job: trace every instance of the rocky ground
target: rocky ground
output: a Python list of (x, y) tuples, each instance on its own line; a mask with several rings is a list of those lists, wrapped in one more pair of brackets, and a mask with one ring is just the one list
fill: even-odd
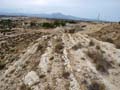
[[(116, 45), (108, 42), (103, 41), (99, 38), (95, 37), (94, 33), (97, 33), (98, 30), (92, 34), (87, 31), (83, 32), (80, 30), (75, 31), (75, 29), (60, 28), (56, 28), (56, 29), (49, 31), (46, 34), (46, 30), (45, 32), (28, 33), (10, 37), (0, 41), (1, 42), (1, 46), (0, 50), (1, 54), (0, 67), (0, 90), (119, 90), (120, 86), (120, 49), (115, 47), (117, 46)], [(12, 50), (12, 46), (13, 47), (17, 48), (14, 50)], [(88, 28), (89, 30), (88, 26), (83, 28)], [(14, 59), (11, 58), (13, 57)]]

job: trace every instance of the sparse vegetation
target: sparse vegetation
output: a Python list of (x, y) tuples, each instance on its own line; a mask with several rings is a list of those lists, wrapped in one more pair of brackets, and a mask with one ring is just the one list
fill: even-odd
[(64, 72), (62, 76), (66, 79), (69, 79), (67, 78), (71, 75), (70, 74), (69, 72)]
[(96, 51), (90, 50), (87, 52), (87, 54), (92, 60), (92, 61), (95, 65), (97, 70), (101, 72), (102, 73), (108, 74), (108, 69), (112, 67), (112, 65), (104, 58), (103, 53), (99, 52), (101, 51)]
[(91, 85), (88, 87), (88, 90), (106, 90), (106, 89), (105, 85), (97, 81), (92, 81)]
[(96, 48), (98, 50), (102, 49), (100, 47), (100, 46), (97, 45)]
[(11, 30), (12, 28), (12, 24), (13, 26), (12, 21), (13, 20), (8, 19), (6, 20), (1, 20), (0, 23), (0, 29), (2, 29), (1, 32), (7, 32)]
[(71, 29), (69, 30), (65, 30), (65, 34), (66, 33), (74, 34), (76, 31), (76, 29)]
[(55, 28), (54, 24), (50, 23), (42, 23), (41, 25), (42, 27), (47, 29), (48, 28)]
[(110, 43), (113, 43), (113, 40), (111, 38), (107, 38), (106, 41)]
[(92, 39), (89, 43), (90, 46), (94, 46), (95, 44)]
[(37, 27), (36, 22), (30, 22), (30, 27), (32, 28)]
[(72, 49), (77, 50), (81, 48), (82, 48), (82, 47), (81, 43), (79, 43), (75, 45), (72, 47)]
[(5, 61), (0, 61), (0, 69), (1, 71), (4, 67), (5, 69), (6, 64)]
[(118, 23), (120, 24), (120, 20)]
[(53, 23), (43, 23), (40, 25), (44, 28), (54, 28), (62, 26), (65, 26), (67, 24), (63, 21), (56, 21)]
[(55, 52), (59, 53), (63, 53), (63, 48), (64, 48), (62, 43), (57, 43), (55, 46)]
[(26, 84), (22, 84), (20, 87), (20, 90), (32, 90), (30, 87), (25, 85)]
[(59, 38), (55, 40), (54, 43), (54, 51), (57, 53), (62, 54), (63, 52), (64, 44), (62, 43), (62, 39)]

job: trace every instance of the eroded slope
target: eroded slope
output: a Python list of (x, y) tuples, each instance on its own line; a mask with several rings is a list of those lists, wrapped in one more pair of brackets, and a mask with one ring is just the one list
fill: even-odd
[(82, 34), (78, 33), (80, 32), (70, 34), (70, 33), (67, 32), (65, 33), (61, 31), (59, 33), (59, 31), (55, 34), (44, 35), (33, 43), (26, 49), (25, 53), (20, 55), (20, 59), (19, 59), (15, 61), (5, 69), (4, 68), (1, 72), (0, 83), (0, 89), (3, 90), (119, 90), (120, 86), (120, 50), (118, 49), (113, 45), (109, 43), (99, 41), (86, 35)]

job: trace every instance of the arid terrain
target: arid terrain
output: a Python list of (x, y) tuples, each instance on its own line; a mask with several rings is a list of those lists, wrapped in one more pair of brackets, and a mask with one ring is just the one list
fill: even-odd
[(0, 90), (119, 90), (120, 88), (120, 23), (100, 22), (92, 22), (74, 21), (60, 20), (56, 20), (22, 17), (13, 17), (9, 18), (1, 18), (0, 21)]

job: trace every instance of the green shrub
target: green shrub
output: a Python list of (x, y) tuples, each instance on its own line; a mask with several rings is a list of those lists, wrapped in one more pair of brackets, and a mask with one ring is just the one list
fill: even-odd
[(44, 28), (54, 28), (55, 26), (51, 23), (43, 23), (40, 25)]
[(0, 23), (0, 28), (4, 30), (11, 30), (12, 28), (12, 24), (13, 26), (12, 20), (8, 19), (6, 20), (1, 20)]
[(65, 26), (66, 24), (66, 22), (64, 21), (56, 21), (53, 23), (56, 27), (61, 26)]

